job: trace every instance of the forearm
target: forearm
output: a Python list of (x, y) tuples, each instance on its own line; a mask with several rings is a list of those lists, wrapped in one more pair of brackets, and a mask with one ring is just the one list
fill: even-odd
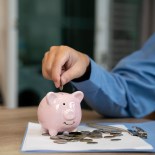
[(89, 79), (82, 82), (73, 82), (73, 85), (78, 89), (84, 92), (85, 96), (85, 100), (88, 104), (88, 105), (101, 114), (105, 116), (114, 117), (142, 117), (154, 111), (155, 109), (155, 87), (154, 83), (155, 79), (155, 73), (153, 72), (155, 64), (154, 61), (148, 60), (143, 61), (139, 60), (133, 61), (131, 64), (132, 57), (131, 55), (131, 60), (129, 58), (123, 62), (123, 60), (112, 72), (108, 72), (99, 66), (91, 60), (91, 73)]
[(78, 89), (84, 92), (86, 102), (94, 109), (100, 113), (107, 116), (118, 117), (142, 117), (147, 115), (154, 111), (155, 111), (155, 33), (145, 44), (142, 49), (136, 52), (121, 60), (113, 70), (109, 72), (99, 66), (91, 59), (91, 68), (90, 75), (89, 79), (79, 82), (73, 82), (73, 85)]
[(131, 115), (124, 109), (127, 107), (126, 90), (126, 85), (124, 80), (120, 77), (112, 74), (108, 72), (99, 66), (94, 62), (91, 59), (91, 72), (89, 80), (87, 80), (80, 82), (73, 82), (73, 85), (78, 89), (84, 92), (85, 96), (85, 98), (84, 98), (88, 105), (98, 112), (103, 115), (115, 117), (128, 117)]

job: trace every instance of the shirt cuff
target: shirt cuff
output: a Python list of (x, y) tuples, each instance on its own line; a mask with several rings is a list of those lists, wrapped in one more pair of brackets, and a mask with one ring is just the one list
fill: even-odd
[(75, 82), (80, 82), (88, 80), (90, 78), (91, 70), (91, 62), (90, 62), (84, 75), (79, 78), (74, 79), (74, 80), (71, 81)]

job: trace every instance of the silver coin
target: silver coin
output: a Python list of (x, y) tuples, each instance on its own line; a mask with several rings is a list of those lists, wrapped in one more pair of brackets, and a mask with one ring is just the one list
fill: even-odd
[(59, 144), (66, 144), (67, 142), (67, 140), (63, 140), (62, 139), (58, 140), (54, 140), (53, 142)]
[(111, 133), (109, 134), (116, 137), (123, 136), (123, 134), (119, 133), (121, 134), (111, 134)]
[[(92, 140), (94, 139), (103, 138), (103, 132), (100, 130), (94, 130), (92, 131), (87, 131), (75, 132), (71, 132), (67, 134), (62, 133), (55, 136), (51, 136), (50, 139), (52, 139), (54, 143), (61, 144), (66, 144), (68, 142), (86, 142), (88, 144), (95, 144), (99, 143)], [(116, 138), (115, 137), (124, 135), (119, 131), (114, 131), (114, 130), (110, 133), (109, 131), (109, 135), (104, 136), (104, 138), (108, 138), (112, 140), (110, 141), (118, 141), (122, 139)]]
[(63, 91), (63, 85), (60, 77), (60, 88), (59, 86), (60, 91)]
[(50, 136), (50, 139), (55, 140), (59, 140), (59, 137), (57, 136)]
[(103, 131), (101, 132), (107, 132), (108, 133), (116, 131), (121, 132), (127, 132), (132, 135), (133, 134), (129, 131), (125, 129), (117, 127), (105, 125), (101, 125), (94, 123), (87, 123), (88, 126), (91, 127), (101, 130)]
[(114, 136), (104, 136), (104, 138), (112, 138), (116, 136)]
[(62, 85), (59, 87), (60, 91), (63, 91), (63, 86)]
[(98, 138), (96, 139), (101, 138), (102, 138), (102, 132), (98, 131), (97, 133), (97, 131), (93, 132), (95, 131), (91, 132), (91, 134), (89, 136), (92, 138), (96, 138), (94, 139)]
[(98, 142), (93, 141), (91, 142), (87, 142), (87, 144), (97, 144)]
[(115, 138), (113, 139), (110, 140), (112, 141), (120, 141), (122, 139)]
[(94, 140), (90, 139), (81, 139), (80, 142), (92, 142)]
[(79, 140), (75, 139), (73, 139), (68, 142), (79, 142)]
[(73, 135), (72, 137), (67, 135), (58, 135), (59, 139), (68, 140), (68, 141), (74, 139)]
[(83, 133), (81, 132), (70, 132), (69, 135), (81, 135)]
[(123, 132), (119, 131), (113, 130), (115, 131), (111, 131), (110, 134), (121, 134)]

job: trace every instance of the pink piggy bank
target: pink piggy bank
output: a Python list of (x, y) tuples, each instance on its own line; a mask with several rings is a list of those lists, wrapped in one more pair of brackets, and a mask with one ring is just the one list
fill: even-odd
[(38, 120), (42, 127), (43, 133), (48, 133), (52, 136), (58, 135), (57, 134), (58, 132), (62, 132), (66, 131), (70, 132), (75, 131), (77, 127), (80, 123), (82, 115), (81, 109), (81, 105), (80, 104), (84, 96), (84, 95), (81, 91), (77, 91), (71, 94), (62, 92), (57, 93), (51, 92), (50, 92), (43, 98), (39, 105), (37, 115), (38, 113)]

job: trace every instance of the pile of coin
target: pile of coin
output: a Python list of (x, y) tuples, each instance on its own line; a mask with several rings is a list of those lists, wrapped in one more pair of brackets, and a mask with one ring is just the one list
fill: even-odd
[[(101, 129), (98, 130), (88, 131), (73, 132), (67, 133), (58, 133), (58, 135), (54, 136), (50, 136), (50, 139), (52, 139), (54, 143), (61, 144), (66, 144), (68, 142), (86, 142), (88, 144), (95, 144), (99, 143), (98, 142), (94, 140), (96, 139), (105, 138), (111, 139), (111, 141), (117, 141), (122, 139), (118, 138), (115, 138), (123, 135), (121, 132), (115, 131), (111, 131), (109, 134), (109, 131), (107, 136), (107, 132), (105, 133), (105, 131)], [(106, 136), (103, 136), (104, 133)], [(43, 135), (45, 135), (44, 133)], [(47, 133), (46, 135), (48, 135)]]

